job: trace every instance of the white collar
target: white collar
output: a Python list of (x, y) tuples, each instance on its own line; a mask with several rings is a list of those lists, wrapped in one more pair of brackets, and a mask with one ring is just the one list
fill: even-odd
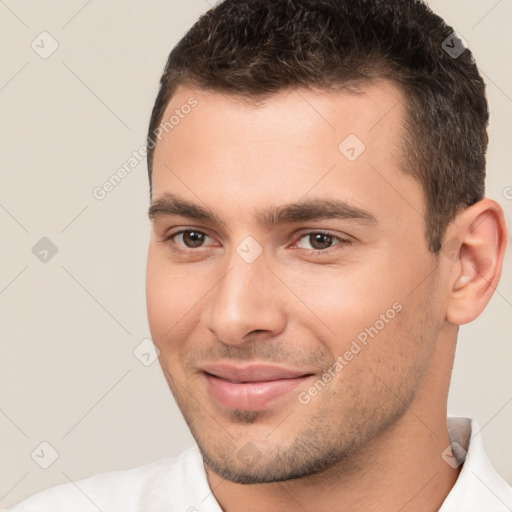
[(438, 512), (512, 512), (512, 489), (508, 484), (495, 470), (486, 455), (481, 437), (481, 431), (476, 421), (465, 418), (448, 417), (448, 430), (452, 448), (456, 458), (460, 458), (459, 463), (463, 463), (458, 479), (445, 500)]

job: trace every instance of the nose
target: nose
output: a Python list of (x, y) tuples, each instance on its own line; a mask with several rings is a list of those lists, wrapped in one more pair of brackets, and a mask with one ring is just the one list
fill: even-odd
[(286, 313), (278, 286), (279, 282), (273, 273), (267, 266), (267, 262), (263, 253), (255, 262), (247, 263), (235, 253), (230, 259), (225, 273), (207, 296), (207, 302), (203, 308), (201, 321), (215, 336), (226, 344), (237, 345), (242, 344), (250, 338), (250, 333), (265, 333), (269, 338), (276, 336), (286, 328)]

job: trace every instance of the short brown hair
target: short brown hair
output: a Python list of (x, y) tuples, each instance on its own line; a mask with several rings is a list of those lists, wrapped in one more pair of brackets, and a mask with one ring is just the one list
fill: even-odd
[[(285, 88), (300, 87), (335, 90), (364, 84), (378, 78), (389, 78), (400, 87), (406, 99), (406, 113), (402, 168), (422, 183), (426, 204), (426, 236), (430, 250), (438, 254), (446, 227), (459, 211), (482, 199), (484, 192), (488, 113), (484, 84), (470, 51), (461, 46), (452, 29), (420, 0), (225, 0), (201, 16), (170, 53), (150, 121), (147, 152), (150, 188), (156, 129), (162, 121), (163, 114), (177, 87), (184, 84), (207, 90), (240, 96), (251, 101), (260, 101)], [(458, 53), (450, 52), (450, 48), (458, 49)]]

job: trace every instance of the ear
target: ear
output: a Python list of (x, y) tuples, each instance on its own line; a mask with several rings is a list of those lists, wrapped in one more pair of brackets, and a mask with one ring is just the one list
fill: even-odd
[(502, 208), (493, 200), (485, 198), (458, 214), (447, 230), (442, 251), (450, 262), (447, 310), (447, 320), (456, 325), (461, 325), (472, 321), (480, 315), (488, 303), (497, 286), (501, 273), (507, 240), (507, 231)]

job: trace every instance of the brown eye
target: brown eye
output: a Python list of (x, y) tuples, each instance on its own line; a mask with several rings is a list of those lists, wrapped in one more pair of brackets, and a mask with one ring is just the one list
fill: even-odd
[(342, 242), (341, 238), (334, 236), (327, 233), (317, 232), (312, 232), (302, 235), (297, 246), (303, 249), (308, 249), (318, 251), (323, 251), (337, 244), (335, 241)]
[(333, 237), (329, 235), (322, 233), (317, 233), (315, 234), (310, 234), (309, 239), (310, 245), (316, 250), (321, 250), (329, 248), (331, 246)]
[(206, 236), (204, 233), (197, 231), (190, 230), (186, 230), (175, 234), (172, 238), (177, 238), (177, 239), (181, 238), (181, 242), (185, 247), (190, 248), (196, 248), (201, 247), (205, 240)]

